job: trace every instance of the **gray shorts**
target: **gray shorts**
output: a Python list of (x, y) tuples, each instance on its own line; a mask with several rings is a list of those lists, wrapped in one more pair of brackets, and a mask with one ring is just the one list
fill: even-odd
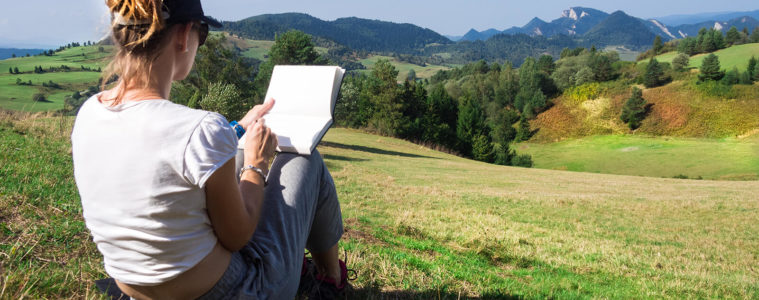
[[(343, 234), (342, 216), (333, 180), (319, 153), (315, 150), (310, 156), (282, 153), (278, 154), (273, 163), (269, 174), (261, 217), (257, 228), (249, 243), (241, 250), (233, 254), (229, 267), (214, 287), (198, 299), (293, 299), (299, 284), (304, 248), (315, 253), (323, 252), (335, 245)], [(242, 150), (237, 156), (238, 170), (242, 167)]]

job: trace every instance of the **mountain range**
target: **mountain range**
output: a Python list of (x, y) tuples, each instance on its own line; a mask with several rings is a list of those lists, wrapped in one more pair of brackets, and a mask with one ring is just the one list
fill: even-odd
[[(701, 28), (714, 28), (719, 30), (726, 31), (733, 26), (741, 29), (745, 27), (750, 30), (758, 26), (759, 11), (683, 16), (664, 17), (665, 19), (676, 21), (678, 26), (665, 25), (665, 22), (655, 19), (643, 19), (630, 16), (621, 11), (610, 14), (599, 10), (583, 7), (573, 7), (564, 11), (560, 17), (550, 22), (535, 18), (522, 27), (514, 27), (501, 31), (490, 29), (480, 32), (473, 29), (466, 33), (460, 40), (485, 40), (497, 34), (527, 34), (531, 36), (552, 36), (562, 34), (572, 36), (585, 41), (591, 41), (599, 45), (616, 45), (620, 42), (624, 42), (626, 46), (639, 47), (648, 46), (655, 36), (660, 36), (665, 40), (677, 39), (696, 35)], [(693, 24), (683, 24), (689, 20), (698, 21)]]
[(404, 53), (411, 53), (432, 44), (452, 44), (451, 40), (429, 29), (419, 27), (412, 24), (401, 24), (390, 22), (364, 19), (353, 17), (337, 19), (333, 21), (326, 21), (301, 13), (285, 13), (283, 14), (270, 14), (255, 16), (235, 22), (223, 22), (224, 30), (239, 36), (252, 39), (273, 40), (277, 34), (281, 34), (291, 29), (299, 30), (311, 35), (330, 40), (347, 47), (358, 50)]

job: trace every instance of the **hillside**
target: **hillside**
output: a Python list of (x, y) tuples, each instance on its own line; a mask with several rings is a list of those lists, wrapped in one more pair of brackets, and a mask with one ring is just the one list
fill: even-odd
[[(733, 99), (725, 99), (720, 96), (712, 96), (700, 90), (692, 78), (685, 81), (676, 81), (666, 86), (643, 90), (643, 96), (650, 105), (650, 111), (640, 127), (634, 133), (639, 135), (709, 138), (724, 138), (741, 136), (759, 128), (759, 90), (756, 85), (737, 85), (732, 87)], [(598, 135), (631, 133), (619, 117), (622, 105), (630, 95), (629, 88), (622, 88), (614, 83), (601, 84), (601, 93), (599, 98), (580, 102), (565, 96), (554, 99), (554, 106), (539, 115), (532, 124), (532, 128), (537, 129), (537, 133), (531, 141), (540, 142), (555, 142), (567, 139)]]
[[(607, 175), (494, 166), (450, 156), (403, 141), (333, 127), (319, 147), (338, 189), (346, 230), (340, 247), (346, 251), (349, 267), (359, 272), (352, 298), (435, 299), (484, 298), (492, 299), (527, 298), (637, 298), (642, 296), (658, 298), (755, 298), (759, 295), (758, 250), (759, 204), (754, 200), (759, 191), (759, 182), (716, 182)], [(92, 281), (104, 277), (101, 259), (83, 223), (81, 208), (72, 176), (69, 139), (72, 119), (40, 115), (12, 114), (0, 113), (0, 151), (7, 154), (0, 158), (0, 209), (0, 255), (3, 259), (3, 287), (0, 298), (90, 298), (97, 294)]]
[(623, 45), (630, 46), (634, 48), (648, 47), (654, 39), (656, 35), (648, 29), (645, 24), (638, 19), (630, 16), (621, 11), (616, 11), (588, 31), (586, 34), (581, 37), (584, 44), (591, 45), (605, 46), (612, 45)]
[[(720, 65), (723, 70), (731, 70), (734, 68), (738, 68), (741, 72), (746, 71), (748, 65), (748, 61), (751, 56), (759, 57), (759, 43), (753, 43), (735, 46), (713, 52), (718, 56), (720, 61)], [(689, 63), (690, 68), (698, 69), (702, 65), (703, 59), (710, 54), (698, 54), (690, 58)], [(669, 52), (656, 57), (657, 61), (671, 63), (672, 61), (679, 53), (675, 52)]]
[[(64, 97), (70, 95), (74, 92), (85, 90), (90, 86), (97, 84), (100, 73), (95, 70), (104, 68), (106, 63), (105, 58), (111, 54), (111, 46), (104, 46), (104, 52), (99, 51), (99, 46), (70, 47), (51, 56), (42, 56), (20, 57), (0, 60), (0, 91), (0, 108), (31, 111), (46, 111), (62, 109)], [(48, 101), (40, 102), (32, 101), (32, 96), (37, 93), (43, 93)], [(42, 85), (51, 81), (58, 84), (58, 88), (46, 87)], [(33, 72), (36, 66), (41, 66), (45, 72), (40, 74)], [(9, 68), (18, 68), (20, 74), (10, 74)], [(16, 85), (17, 79), (25, 83), (31, 81), (33, 85)], [(69, 70), (61, 69), (52, 71), (48, 68), (60, 68), (65, 65)]]
[(275, 35), (283, 33), (291, 29), (296, 29), (311, 35), (331, 40), (355, 50), (360, 50), (384, 52), (413, 53), (431, 44), (448, 44), (453, 42), (436, 32), (410, 24), (400, 24), (389, 22), (356, 18), (341, 18), (334, 21), (324, 21), (306, 14), (292, 13), (284, 14), (271, 14), (256, 16), (235, 22), (224, 22), (224, 30), (242, 37), (260, 40), (274, 40)]

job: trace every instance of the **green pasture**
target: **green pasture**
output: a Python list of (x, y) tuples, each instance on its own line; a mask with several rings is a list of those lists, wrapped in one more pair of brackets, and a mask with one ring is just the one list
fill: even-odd
[(603, 50), (606, 51), (615, 51), (619, 54), (620, 58), (620, 60), (625, 61), (629, 61), (633, 62), (637, 60), (638, 55), (642, 52), (630, 50), (624, 47), (620, 46), (608, 46)]
[[(106, 67), (107, 59), (113, 50), (112, 46), (104, 46), (105, 52), (100, 52), (97, 45), (70, 48), (56, 53), (52, 56), (37, 56), (12, 58), (0, 61), (0, 90), (0, 108), (27, 111), (42, 111), (57, 110), (63, 108), (63, 101), (66, 96), (70, 95), (75, 91), (81, 91), (92, 85), (96, 85), (100, 76), (100, 72), (90, 71), (81, 71), (82, 66), (93, 69)], [(45, 95), (48, 101), (42, 102), (36, 102), (32, 100), (33, 94), (41, 93)], [(59, 67), (65, 65), (71, 68), (71, 71), (60, 71), (52, 72), (48, 71), (48, 67)], [(61, 89), (44, 87), (42, 84), (51, 81), (61, 86)], [(35, 66), (41, 66), (47, 72), (38, 74), (32, 72)], [(21, 74), (10, 74), (8, 68), (18, 68)], [(16, 85), (17, 78), (26, 84), (30, 79), (33, 85)]]
[[(734, 46), (714, 52), (719, 58), (720, 64), (723, 70), (731, 70), (736, 67), (742, 72), (746, 71), (749, 59), (752, 55), (759, 59), (759, 43), (751, 43), (742, 45)], [(694, 68), (700, 68), (705, 57), (710, 54), (699, 54), (691, 57), (689, 67)], [(679, 53), (675, 51), (663, 54), (656, 57), (657, 61), (671, 63), (672, 61)]]
[(268, 59), (268, 54), (270, 50), (274, 43), (274, 41), (252, 40), (247, 40), (249, 48), (245, 49), (242, 53), (242, 56), (255, 58), (264, 61)]
[[(340, 198), (345, 227), (340, 254), (345, 250), (349, 267), (359, 272), (350, 299), (526, 299), (755, 298), (759, 297), (759, 223), (758, 182), (694, 180), (613, 175), (495, 166), (447, 155), (408, 142), (346, 129), (332, 128), (318, 148), (332, 174)], [(92, 282), (105, 276), (101, 259), (84, 225), (72, 171), (69, 138), (73, 118), (0, 112), (0, 151), (5, 154), (0, 159), (0, 276), (3, 280), (0, 299), (39, 298), (101, 298)]]
[(520, 152), (531, 154), (536, 168), (610, 174), (662, 177), (669, 177), (684, 175), (690, 178), (733, 180), (759, 180), (759, 143), (753, 140), (731, 138), (724, 139), (671, 138), (663, 137), (645, 137), (629, 135), (605, 135), (603, 136), (593, 136), (547, 144), (535, 143), (524, 143), (516, 145)]
[(83, 66), (95, 69), (99, 67), (104, 68), (107, 62), (106, 59), (112, 54), (113, 46), (103, 46), (106, 52), (98, 52), (98, 46), (83, 46), (70, 48), (56, 53), (52, 56), (36, 56), (11, 58), (0, 61), (0, 76), (5, 75), (10, 75), (7, 69), (17, 67), (21, 73), (29, 72), (33, 72), (35, 66), (41, 66), (46, 70), (50, 67), (58, 67), (65, 65), (73, 69), (79, 69)]
[[(242, 56), (254, 58), (259, 60), (264, 61), (268, 60), (268, 55), (271, 48), (274, 44), (274, 41), (262, 40), (241, 39), (244, 43), (235, 43), (242, 51)], [(324, 47), (315, 47), (315, 49), (318, 53), (323, 55), (327, 53), (328, 49)]]
[(377, 62), (381, 59), (389, 60), (392, 65), (399, 71), (398, 80), (402, 81), (406, 79), (410, 70), (414, 70), (417, 78), (429, 78), (441, 70), (448, 70), (452, 67), (437, 65), (428, 65), (425, 67), (409, 63), (399, 61), (392, 57), (386, 56), (374, 55), (370, 57), (359, 61), (362, 64), (368, 68), (363, 71), (369, 72)]

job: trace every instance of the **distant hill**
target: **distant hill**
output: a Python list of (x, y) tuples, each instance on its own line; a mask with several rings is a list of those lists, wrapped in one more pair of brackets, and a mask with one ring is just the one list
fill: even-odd
[(431, 55), (442, 53), (446, 53), (450, 55), (452, 60), (459, 63), (465, 63), (480, 60), (484, 60), (493, 62), (500, 61), (509, 61), (515, 66), (519, 66), (528, 57), (538, 57), (545, 54), (551, 55), (557, 57), (564, 48), (574, 48), (578, 46), (575, 40), (565, 35), (559, 35), (551, 37), (540, 36), (532, 37), (525, 34), (518, 34), (514, 35), (504, 34), (498, 34), (484, 41), (480, 40), (472, 41), (462, 41), (455, 44), (433, 46), (426, 48), (424, 54)]
[(749, 16), (759, 20), (759, 10), (753, 10), (755, 11), (737, 12), (722, 12), (712, 13), (690, 14), (673, 15), (654, 18), (670, 26), (678, 26), (682, 25), (702, 23), (707, 21), (712, 22), (723, 22), (745, 16)]
[(24, 56), (27, 54), (31, 55), (35, 55), (47, 50), (41, 49), (28, 49), (6, 48), (0, 48), (0, 60), (11, 58), (14, 54), (18, 57)]
[(698, 36), (698, 31), (702, 28), (714, 28), (725, 32), (734, 26), (741, 31), (744, 27), (750, 30), (754, 30), (759, 24), (759, 20), (753, 17), (746, 16), (736, 18), (725, 21), (714, 21), (714, 20), (702, 22), (697, 24), (682, 25), (673, 28), (674, 32), (676, 32), (679, 38), (690, 36)]
[(253, 39), (266, 40), (273, 40), (277, 34), (283, 33), (291, 29), (296, 29), (311, 35), (328, 39), (353, 49), (371, 51), (405, 53), (413, 53), (431, 44), (451, 44), (451, 40), (431, 30), (410, 24), (401, 24), (389, 22), (356, 18), (341, 18), (334, 21), (325, 21), (306, 14), (296, 13), (286, 13), (284, 14), (270, 14), (257, 16), (234, 22), (224, 22), (224, 30), (239, 36)]
[(584, 35), (581, 38), (584, 44), (600, 46), (615, 45), (625, 45), (639, 48), (649, 46), (656, 36), (640, 19), (628, 15), (621, 11), (617, 11), (612, 14), (590, 30)]
[[(660, 36), (666, 41), (696, 35), (701, 28), (716, 28), (726, 32), (732, 25), (740, 29), (747, 28), (752, 31), (759, 23), (759, 11), (722, 13), (675, 16), (652, 19), (645, 19), (637, 18), (624, 14), (630, 19), (621, 23), (633, 24), (632, 19), (637, 19), (644, 27), (635, 25), (637, 32), (633, 32), (630, 28), (622, 27), (612, 27), (602, 31), (607, 34), (624, 36), (609, 36), (603, 37), (596, 34), (589, 37), (583, 36), (611, 16), (603, 11), (582, 7), (573, 7), (562, 12), (562, 16), (550, 22), (546, 22), (538, 18), (534, 18), (528, 23), (522, 27), (514, 27), (501, 31), (491, 29), (480, 32), (472, 29), (461, 39), (470, 41), (485, 40), (498, 34), (526, 34), (532, 36), (545, 36), (549, 37), (562, 34), (572, 36), (582, 40), (599, 40), (603, 42), (610, 41), (620, 41), (629, 40), (632, 34), (640, 37), (654, 35)], [(632, 44), (615, 44), (637, 48), (649, 45), (650, 41), (646, 43), (636, 42)], [(607, 23), (620, 23), (619, 16), (615, 16), (616, 20)], [(675, 20), (676, 27), (669, 24), (667, 20)]]

